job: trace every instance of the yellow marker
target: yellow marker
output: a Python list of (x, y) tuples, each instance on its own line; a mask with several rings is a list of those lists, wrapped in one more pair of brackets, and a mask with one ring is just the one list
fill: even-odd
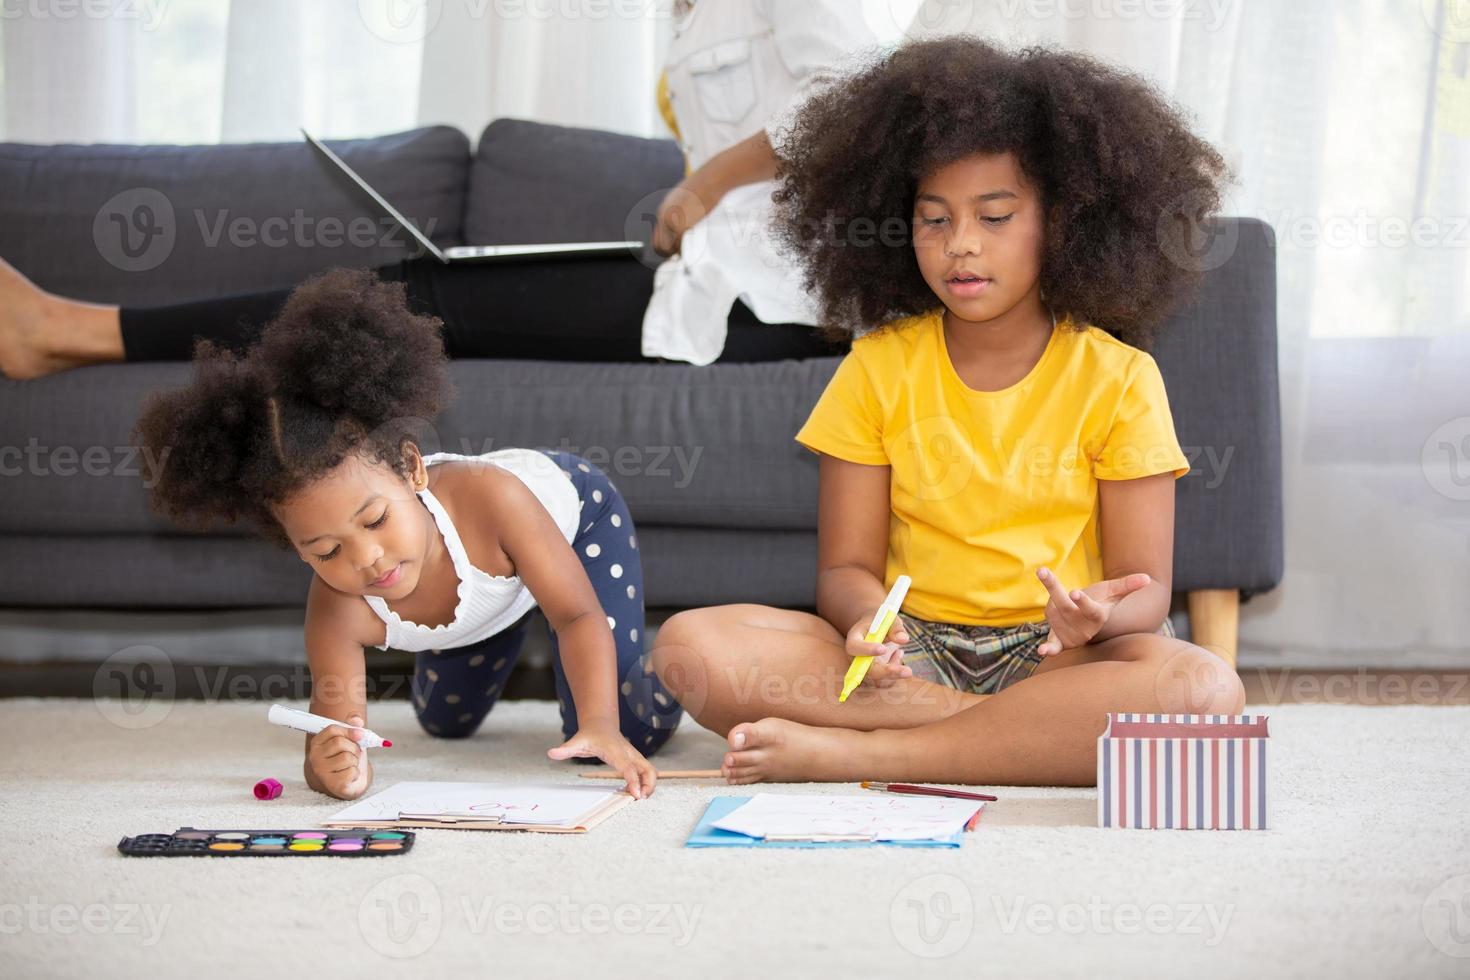
[[(896, 619), (911, 583), (910, 576), (900, 575), (874, 617), (865, 638), (865, 642), (878, 643), (884, 640)], [(865, 677), (874, 658), (870, 656), (856, 656), (846, 674), (839, 702), (845, 702)]]

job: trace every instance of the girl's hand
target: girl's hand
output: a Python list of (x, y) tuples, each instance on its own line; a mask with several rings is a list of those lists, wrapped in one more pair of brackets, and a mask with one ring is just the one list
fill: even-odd
[(351, 800), (360, 797), (371, 784), (373, 772), (365, 749), (359, 743), (366, 720), (357, 714), (347, 718), (347, 725), (358, 726), (354, 728), (336, 725), (330, 726), (309, 737), (304, 768), (306, 781), (311, 788), (340, 799)]
[(657, 780), (657, 770), (616, 728), (608, 727), (581, 728), (573, 737), (557, 747), (548, 750), (548, 757), (554, 760), (593, 757), (599, 758), (625, 778), (625, 790), (639, 801), (652, 794)]
[(900, 619), (896, 618), (882, 642), (869, 642), (865, 639), (877, 609), (875, 608), (852, 627), (846, 637), (845, 650), (850, 657), (869, 656), (875, 657), (862, 683), (884, 688), (903, 678), (913, 677), (912, 669), (902, 663), (902, 648), (910, 639)]
[(1122, 578), (1100, 582), (1079, 590), (1067, 592), (1049, 568), (1043, 566), (1036, 574), (1051, 596), (1044, 612), (1050, 629), (1046, 639), (1037, 650), (1043, 656), (1050, 656), (1090, 642), (1107, 622), (1118, 603), (1127, 596), (1149, 585), (1152, 577), (1143, 573), (1131, 574)]

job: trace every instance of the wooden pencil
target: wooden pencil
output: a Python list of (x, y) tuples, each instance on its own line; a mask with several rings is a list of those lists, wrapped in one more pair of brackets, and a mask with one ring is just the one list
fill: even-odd
[(902, 794), (924, 795), (994, 802), (998, 801), (998, 797), (988, 794), (975, 793), (940, 787), (870, 781), (863, 781), (859, 784), (863, 789)]
[[(672, 779), (721, 778), (722, 774), (720, 769), (707, 769), (703, 770), (662, 770), (657, 773), (659, 779)], [(623, 775), (613, 770), (600, 770), (598, 771), (578, 773), (581, 778), (598, 779), (623, 779)]]

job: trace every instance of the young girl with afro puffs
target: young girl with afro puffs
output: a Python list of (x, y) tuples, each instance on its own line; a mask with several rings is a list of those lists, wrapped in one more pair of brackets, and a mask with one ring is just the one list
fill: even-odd
[(457, 739), (473, 733), (496, 701), (526, 636), (530, 611), (539, 606), (553, 630), (554, 669), (565, 740), (550, 758), (601, 758), (623, 775), (629, 792), (640, 799), (653, 791), (657, 774), (646, 758), (668, 740), (682, 711), (644, 663), (642, 575), (635, 530), (625, 503), (604, 473), (570, 453), (509, 449), (470, 458), (445, 452), (422, 456), (412, 437), (450, 398), (447, 366), (438, 321), (409, 313), (402, 284), (380, 282), (371, 272), (336, 270), (295, 289), (284, 309), (242, 357), (203, 341), (196, 352), (193, 384), (149, 399), (137, 427), (143, 444), (171, 455), (153, 491), (153, 505), (182, 523), (198, 526), (247, 518), (313, 569), (307, 600), (305, 643), (313, 681), (312, 711), (345, 722), (307, 738), (304, 768), (307, 785), (337, 798), (354, 799), (369, 789), (373, 769), (358, 742), (366, 722), (365, 646), (416, 651), (413, 703), (422, 727), (435, 736)]
[[(970, 37), (905, 45), (809, 102), (788, 131), (777, 198), (787, 240), (802, 260), (829, 327), (857, 338), (796, 439), (820, 458), (818, 615), (743, 605), (683, 612), (666, 622), (655, 641), (654, 668), (703, 725), (728, 736), (722, 770), (728, 781), (902, 779), (977, 784), (1092, 785), (1096, 746), (1108, 712), (1237, 712), (1244, 701), (1238, 676), (1214, 654), (1173, 637), (1168, 627), (1176, 479), (1186, 473), (1159, 370), (1144, 348), (1153, 329), (1187, 292), (1193, 274), (1170, 260), (1166, 247), (1218, 206), (1224, 163), (1145, 83), (1085, 57), (1037, 49), (1009, 53)], [(901, 574), (913, 580), (897, 622), (876, 644), (863, 639), (889, 588)], [(857, 656), (875, 656), (865, 682), (841, 703), (843, 677)]]

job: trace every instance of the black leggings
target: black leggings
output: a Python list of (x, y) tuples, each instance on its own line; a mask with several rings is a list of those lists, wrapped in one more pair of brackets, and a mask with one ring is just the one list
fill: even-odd
[[(653, 290), (654, 272), (634, 255), (551, 261), (445, 265), (430, 257), (411, 260), (376, 270), (384, 281), (404, 281), (410, 307), (417, 313), (441, 318), (446, 351), (450, 357), (574, 361), (647, 361), (641, 352), (642, 319)], [(283, 306), (290, 289), (243, 294), (157, 307), (120, 309), (120, 322), (125, 358), (129, 361), (189, 361), (196, 341), (204, 337), (233, 349), (245, 349)], [(751, 362), (838, 355), (843, 347), (823, 339), (815, 328), (803, 325), (763, 323), (738, 300), (730, 315), (722, 362)]]

